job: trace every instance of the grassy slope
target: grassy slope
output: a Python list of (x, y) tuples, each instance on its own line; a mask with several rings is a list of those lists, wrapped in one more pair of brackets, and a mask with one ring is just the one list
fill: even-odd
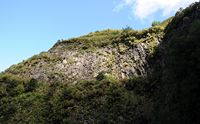
[[(112, 30), (108, 29), (108, 30), (94, 32), (84, 36), (67, 40), (58, 41), (50, 50), (53, 50), (60, 46), (66, 46), (61, 50), (62, 48), (58, 48), (60, 52), (67, 50), (75, 49), (79, 51), (80, 55), (83, 52), (87, 52), (87, 51), (91, 52), (95, 52), (97, 49), (109, 46), (115, 47), (119, 46), (116, 44), (125, 44), (126, 46), (131, 48), (131, 47), (136, 45), (140, 43), (144, 43), (148, 45), (149, 53), (152, 54), (154, 53), (158, 43), (156, 39), (161, 39), (164, 35), (163, 31), (168, 21), (166, 21), (160, 25), (143, 30), (138, 31), (130, 29), (116, 30)], [(27, 60), (20, 63), (16, 65), (11, 66), (10, 68), (6, 70), (6, 74), (7, 73), (18, 75), (23, 75), (27, 76), (28, 71), (32, 69), (37, 66), (37, 64), (41, 61), (42, 61), (46, 64), (43, 64), (44, 68), (48, 68), (49, 66), (53, 66), (56, 62), (60, 61), (61, 57), (53, 55), (48, 52), (44, 52), (42, 53), (34, 56)]]
[[(154, 123), (159, 123), (166, 124), (170, 123), (181, 124), (198, 123), (199, 105), (197, 101), (199, 97), (198, 93), (199, 89), (199, 52), (200, 47), (198, 42), (200, 34), (199, 29), (199, 21), (195, 21), (189, 25), (185, 24), (185, 28), (181, 29), (182, 24), (181, 20), (192, 13), (194, 6), (184, 11), (181, 17), (177, 16), (172, 20), (172, 24), (167, 28), (166, 33), (167, 41), (170, 41), (166, 48), (165, 59), (167, 65), (162, 68), (165, 73), (162, 77), (157, 85), (162, 85), (157, 96), (153, 96), (157, 101), (152, 100), (152, 96), (154, 91), (151, 84), (156, 80), (151, 80), (144, 78), (135, 78), (126, 80), (119, 82), (111, 76), (107, 75), (103, 75), (95, 80), (91, 81), (81, 81), (76, 84), (62, 84), (58, 82), (50, 83), (50, 84), (39, 82), (33, 79), (23, 79), (17, 76), (6, 74), (0, 76), (0, 122), (3, 123), (85, 123), (120, 123), (125, 124), (132, 123), (137, 124), (150, 123), (154, 117)], [(164, 21), (160, 26), (153, 27), (149, 29), (141, 31), (127, 30), (107, 30), (88, 34), (88, 35), (60, 42), (53, 47), (55, 47), (61, 44), (69, 43), (84, 42), (87, 48), (87, 49), (100, 47), (117, 42), (122, 42), (128, 44), (135, 44), (146, 41), (147, 35), (156, 36), (156, 33), (161, 32), (161, 35), (164, 28), (171, 19)], [(155, 104), (154, 102), (156, 102), (156, 108), (160, 108), (158, 110), (153, 108)], [(36, 58), (32, 58), (28, 61), (32, 62)], [(172, 31), (176, 29), (177, 33)]]
[[(76, 84), (63, 84), (54, 82), (49, 84), (36, 81), (33, 79), (29, 79), (19, 78), (21, 77), (8, 74), (5, 74), (0, 77), (0, 122), (5, 123), (23, 123), (27, 122), (32, 123), (81, 123), (85, 122), (90, 123), (130, 123), (134, 122), (136, 124), (146, 123), (151, 120), (151, 116), (152, 103), (149, 97), (149, 89), (144, 89), (144, 87), (148, 87), (149, 83), (144, 78), (135, 78), (119, 82), (113, 77), (109, 75), (100, 75), (96, 80), (90, 81), (82, 81)], [(122, 42), (129, 45), (133, 45), (142, 42), (151, 42), (150, 37), (156, 37), (159, 33), (161, 37), (164, 27), (157, 26), (141, 31), (136, 31), (128, 29), (120, 30), (110, 30), (98, 31), (81, 37), (59, 42), (54, 47), (62, 44), (71, 43), (83, 42), (88, 49), (101, 47), (118, 42)], [(50, 58), (46, 53), (43, 53), (38, 56), (34, 56), (28, 60), (21, 63), (17, 66), (11, 67), (7, 72), (11, 71), (17, 74), (21, 73), (27, 69), (32, 65), (37, 64), (37, 60), (54, 61), (54, 58)], [(152, 48), (156, 46), (152, 46)]]

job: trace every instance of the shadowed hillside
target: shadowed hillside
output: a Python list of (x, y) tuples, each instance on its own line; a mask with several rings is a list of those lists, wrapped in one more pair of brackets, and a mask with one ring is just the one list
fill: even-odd
[(137, 31), (127, 28), (120, 30), (110, 30), (98, 31), (81, 37), (57, 42), (48, 52), (44, 52), (9, 68), (5, 72), (0, 75), (0, 123), (6, 124), (15, 123), (44, 123), (60, 124), (64, 123), (85, 124), (178, 124), (200, 124), (198, 116), (200, 113), (199, 95), (200, 71), (200, 45), (199, 41), (200, 37), (200, 3), (195, 3), (184, 10), (177, 12), (175, 16), (157, 25), (145, 30)]

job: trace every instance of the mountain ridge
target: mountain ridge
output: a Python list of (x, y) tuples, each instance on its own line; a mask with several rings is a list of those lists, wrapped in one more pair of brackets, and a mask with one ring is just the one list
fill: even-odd
[[(47, 52), (34, 57), (10, 68), (0, 75), (0, 122), (5, 123), (45, 123), (60, 124), (64, 123), (77, 124), (93, 124), (95, 123), (100, 124), (104, 123), (113, 124), (173, 124), (200, 124), (199, 114), (200, 112), (199, 106), (200, 96), (199, 92), (200, 86), (200, 64), (200, 41), (200, 3), (196, 2), (185, 9), (177, 12), (175, 16), (169, 19), (169, 25), (165, 22), (146, 30), (140, 31), (135, 31), (129, 28), (119, 31), (106, 30), (101, 32), (97, 32), (81, 37), (59, 42), (51, 49)], [(67, 58), (77, 57), (78, 61), (84, 58), (87, 62), (92, 63), (98, 62), (103, 63), (98, 57), (91, 57), (85, 59), (93, 54), (110, 59), (110, 55), (119, 57), (122, 62), (125, 60), (131, 60), (131, 62), (125, 64), (127, 68), (139, 69), (140, 72), (135, 71), (135, 75), (131, 75), (124, 78), (119, 78), (123, 71), (115, 69), (121, 64), (116, 64), (117, 61), (111, 62), (111, 67), (107, 67), (103, 66), (94, 71), (98, 72), (98, 75), (88, 74), (90, 66), (83, 69), (84, 73), (75, 69), (77, 73), (85, 74), (86, 76), (77, 81), (68, 79), (68, 75), (73, 74), (70, 72), (64, 76), (64, 79), (58, 79), (63, 75), (45, 80), (43, 79), (50, 74), (38, 71), (51, 70), (48, 72), (54, 72), (53, 68), (59, 63), (66, 64), (66, 67), (60, 67), (74, 71), (69, 67), (77, 66), (77, 61), (72, 60), (68, 62)], [(100, 68), (109, 69), (113, 66), (115, 71), (112, 73), (106, 70), (101, 71)], [(44, 75), (41, 77), (34, 77), (35, 74)], [(57, 73), (64, 72), (67, 70), (59, 70)], [(134, 61), (137, 57), (138, 63)], [(163, 29), (163, 25), (168, 26)], [(121, 69), (125, 69), (123, 65)], [(77, 53), (77, 56), (72, 53)], [(85, 61), (80, 62), (85, 64)]]
[(156, 26), (140, 31), (136, 31), (131, 29), (117, 30), (109, 30), (99, 31), (77, 38), (66, 40), (61, 41), (63, 42), (58, 41), (48, 52), (44, 52), (29, 59), (17, 65), (15, 65), (5, 71), (6, 73), (17, 74), (21, 75), (21, 76), (33, 78), (45, 81), (55, 81), (55, 80), (63, 82), (66, 81), (73, 82), (78, 79), (83, 80), (91, 80), (95, 78), (98, 74), (103, 72), (108, 73), (116, 78), (121, 79), (128, 78), (132, 76), (143, 76), (147, 74), (146, 70), (150, 69), (149, 65), (145, 63), (147, 58), (151, 56), (154, 51), (154, 47), (156, 47), (162, 39), (164, 26)]

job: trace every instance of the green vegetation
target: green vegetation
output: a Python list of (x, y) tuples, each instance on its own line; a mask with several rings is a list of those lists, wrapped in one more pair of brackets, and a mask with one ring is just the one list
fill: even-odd
[[(141, 30), (137, 31), (129, 27), (124, 28), (121, 30), (109, 30), (111, 29), (101, 31), (97, 31), (84, 36), (67, 40), (61, 40), (56, 43), (53, 48), (52, 48), (47, 52), (42, 52), (41, 54), (33, 56), (33, 57), (16, 65), (11, 66), (8, 70), (4, 71), (7, 73), (13, 74), (25, 77), (31, 77), (32, 74), (36, 77), (40, 77), (44, 79), (54, 80), (59, 78), (59, 80), (66, 81), (64, 80), (71, 76), (63, 75), (66, 72), (58, 72), (61, 70), (57, 68), (64, 68), (67, 66), (75, 65), (78, 62), (71, 56), (78, 57), (83, 57), (83, 55), (90, 53), (94, 53), (98, 55), (104, 55), (104, 50), (103, 49), (107, 50), (114, 51), (113, 53), (107, 53), (105, 54), (108, 59), (106, 63), (101, 66), (112, 67), (116, 62), (115, 57), (118, 53), (122, 55), (127, 53), (128, 50), (133, 48), (138, 47), (137, 45), (142, 43), (146, 45), (149, 52), (147, 54), (151, 56), (155, 53), (157, 45), (162, 38), (164, 34), (164, 27), (160, 26), (155, 26), (148, 29)], [(76, 55), (70, 54), (71, 57), (65, 58), (70, 52), (76, 53)], [(113, 50), (117, 48), (117, 51)], [(73, 77), (69, 78), (72, 79)]]
[(153, 23), (152, 21), (152, 27), (155, 26), (157, 26), (161, 24), (162, 23), (158, 21), (154, 21)]
[[(84, 50), (89, 48), (100, 47), (100, 48), (106, 46), (111, 43), (112, 43), (112, 40), (119, 36), (121, 32), (121, 30), (114, 30), (109, 29), (102, 31), (98, 31), (87, 34), (89, 35), (82, 36), (78, 38), (75, 38), (67, 40), (63, 40), (62, 42), (58, 42), (54, 47), (60, 44), (73, 43), (84, 43), (82, 47)], [(74, 48), (76, 45), (78, 44), (74, 45)]]
[(169, 22), (169, 20), (165, 20), (164, 22), (151, 28), (137, 31), (138, 30), (133, 30), (132, 28), (128, 26), (124, 28), (121, 30), (113, 30), (109, 29), (101, 31), (98, 31), (90, 33), (87, 35), (72, 39), (59, 41), (54, 47), (55, 47), (62, 44), (68, 44), (66, 47), (66, 48), (75, 50), (79, 50), (83, 52), (95, 52), (96, 49), (105, 47), (111, 45), (112, 45), (118, 42), (123, 43), (129, 46), (130, 44), (133, 45), (146, 41), (151, 42), (151, 41), (147, 39), (154, 37), (155, 38), (159, 37), (158, 36), (162, 37), (163, 35), (164, 28), (166, 27)]
[(138, 94), (138, 89), (129, 88), (132, 87), (127, 84), (135, 81), (133, 80), (129, 81), (122, 84), (116, 81), (113, 77), (108, 74), (96, 78), (99, 80), (87, 81), (80, 81), (74, 85), (70, 84), (54, 83), (48, 84), (44, 83), (40, 83), (33, 79), (29, 79), (25, 80), (15, 76), (11, 75), (1, 75), (0, 80), (0, 111), (0, 122), (3, 123), (80, 123), (84, 122), (91, 123), (129, 123), (134, 122), (137, 124), (145, 123), (149, 120), (148, 113), (149, 108), (142, 107), (144, 106), (152, 104), (147, 102), (147, 98), (145, 98), (144, 94)]
[[(18, 66), (14, 66), (2, 74), (0, 74), (0, 123), (4, 124), (33, 123), (39, 123), (44, 124), (48, 123), (57, 124), (64, 123), (75, 124), (84, 123), (89, 124), (93, 123), (102, 124), (156, 124), (199, 124), (200, 106), (200, 77), (199, 79), (200, 71), (200, 15), (200, 3), (195, 3), (184, 10), (180, 10), (175, 17), (170, 18), (161, 23), (156, 23), (149, 29), (136, 31), (128, 27), (121, 30), (112, 30), (98, 31), (81, 37), (59, 42), (54, 46), (63, 45), (63, 49), (68, 48), (79, 49), (84, 52), (88, 50), (91, 52), (103, 47), (110, 45), (119, 49), (119, 54), (123, 54), (129, 48), (139, 44), (144, 43), (148, 46), (148, 53), (150, 55), (146, 62), (154, 68), (145, 76), (138, 76), (127, 79), (123, 79), (119, 80), (111, 74), (106, 72), (101, 72), (92, 80), (82, 80), (72, 83), (55, 81), (53, 82), (43, 82), (39, 80), (24, 78), (23, 73), (33, 66), (37, 66), (41, 61), (46, 64), (55, 61), (60, 61), (60, 58), (56, 56), (51, 56), (47, 53), (43, 53), (19, 64)], [(67, 76), (58, 71), (52, 71), (52, 76), (57, 75), (61, 77)], [(110, 62), (115, 61), (115, 57), (112, 55)], [(73, 64), (75, 62), (71, 57), (69, 63)], [(158, 46), (157, 40), (163, 40)]]
[(200, 123), (199, 115), (200, 111), (199, 106), (200, 105), (199, 101), (200, 95), (199, 91), (200, 87), (200, 58), (199, 60), (200, 54), (200, 41), (199, 43), (200, 35), (200, 23), (199, 19), (200, 19), (199, 13), (200, 3), (196, 3), (182, 11), (177, 14), (168, 27), (165, 37), (166, 42), (164, 42), (160, 45), (165, 45), (165, 49), (162, 50), (163, 56), (164, 64), (162, 68), (163, 71), (156, 77), (161, 77), (155, 79), (160, 81), (156, 84), (160, 87), (155, 96), (156, 105), (155, 114), (155, 119), (154, 123), (161, 124), (159, 123), (166, 124), (196, 124)]
[(58, 57), (54, 55), (54, 56), (47, 53), (47, 52), (43, 52), (38, 55), (35, 55), (27, 60), (22, 62), (17, 65), (15, 65), (11, 66), (7, 71), (6, 69), (6, 73), (17, 74), (22, 74), (26, 73), (26, 71), (31, 69), (31, 68), (45, 63), (46, 64), (49, 66), (50, 66), (55, 62), (60, 60), (60, 57)]

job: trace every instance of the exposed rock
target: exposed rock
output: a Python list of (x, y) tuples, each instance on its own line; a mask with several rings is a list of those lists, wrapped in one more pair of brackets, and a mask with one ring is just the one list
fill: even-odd
[[(146, 76), (149, 71), (150, 73), (151, 67), (147, 62), (148, 57), (149, 58), (154, 45), (158, 45), (161, 40), (162, 36), (162, 31), (154, 27), (154, 29), (149, 29), (149, 33), (144, 32), (140, 34), (138, 33), (130, 35), (135, 38), (129, 39), (125, 38), (121, 38), (119, 33), (118, 36), (117, 41), (112, 39), (108, 41), (104, 38), (98, 41), (98, 42), (103, 44), (100, 47), (96, 46), (95, 47), (91, 46), (92, 42), (93, 42), (91, 38), (90, 41), (86, 41), (80, 38), (59, 42), (52, 48), (47, 52), (44, 52), (37, 56), (35, 56), (30, 59), (12, 67), (5, 72), (12, 73), (26, 77), (30, 77), (32, 78), (39, 79), (46, 82), (50, 81), (73, 82), (79, 80), (91, 80), (95, 78), (100, 72), (105, 72), (109, 73), (115, 77), (119, 80), (135, 76)], [(144, 37), (139, 39), (140, 42), (136, 41), (136, 37)], [(156, 36), (153, 30), (158, 30)], [(90, 44), (87, 42), (91, 42)], [(135, 33), (135, 31), (132, 32)]]

